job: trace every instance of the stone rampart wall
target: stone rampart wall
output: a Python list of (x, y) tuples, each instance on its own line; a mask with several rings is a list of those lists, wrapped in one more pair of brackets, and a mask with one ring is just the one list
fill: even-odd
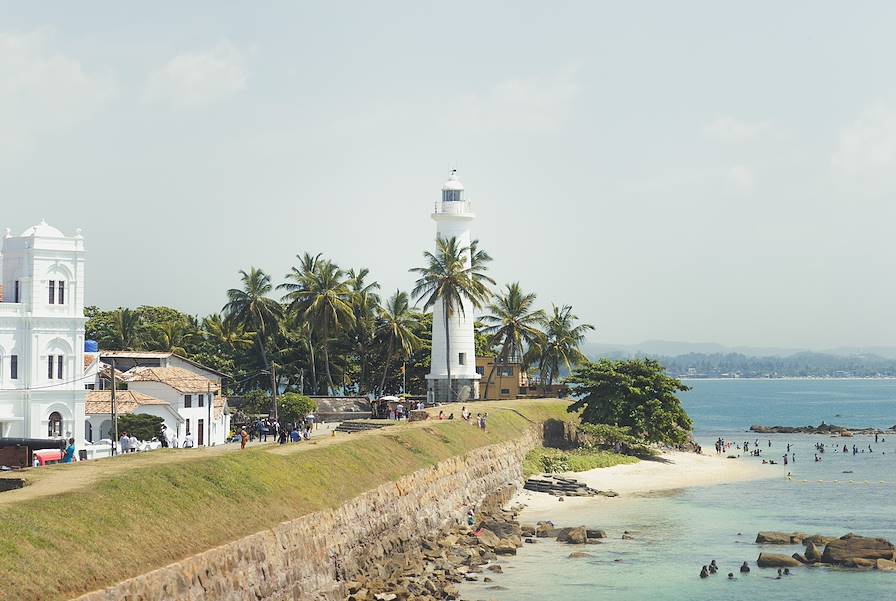
[(367, 492), (335, 509), (313, 513), (212, 549), (110, 587), (81, 596), (77, 601), (240, 601), (331, 600), (345, 598), (343, 582), (349, 580), (363, 568), (452, 523), (462, 523), (467, 509), (499, 491), (504, 495), (522, 483), (522, 458), (540, 440), (535, 427), (516, 440), (481, 448), (411, 474)]

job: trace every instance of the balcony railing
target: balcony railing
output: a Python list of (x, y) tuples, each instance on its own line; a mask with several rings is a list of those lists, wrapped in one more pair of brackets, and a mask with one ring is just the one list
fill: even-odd
[(468, 200), (462, 201), (436, 201), (434, 204), (434, 214), (464, 214), (473, 212), (472, 201)]
[(24, 314), (25, 309), (25, 305), (22, 303), (0, 302), (0, 316), (18, 316)]

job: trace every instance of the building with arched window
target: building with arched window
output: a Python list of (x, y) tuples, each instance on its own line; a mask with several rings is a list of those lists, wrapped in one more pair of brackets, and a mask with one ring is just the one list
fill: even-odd
[(0, 437), (56, 438), (73, 437), (80, 443), (84, 440), (86, 419), (85, 415), (84, 298), (84, 244), (80, 231), (70, 237), (43, 221), (16, 236), (7, 229), (2, 244), (2, 290), (0, 306)]

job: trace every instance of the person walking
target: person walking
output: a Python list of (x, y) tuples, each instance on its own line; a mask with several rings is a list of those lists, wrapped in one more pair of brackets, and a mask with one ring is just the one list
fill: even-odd
[(169, 436), (167, 426), (163, 424), (160, 431), (159, 436), (159, 440), (161, 444), (162, 448), (169, 448)]
[(136, 453), (139, 447), (139, 442), (134, 434), (132, 433), (129, 438), (129, 443), (128, 447), (130, 453)]
[(119, 441), (120, 449), (121, 454), (127, 454), (130, 450), (130, 440), (127, 432), (126, 431), (121, 434)]
[(244, 426), (240, 432), (240, 438), (241, 450), (246, 448), (246, 446), (249, 441), (249, 435)]

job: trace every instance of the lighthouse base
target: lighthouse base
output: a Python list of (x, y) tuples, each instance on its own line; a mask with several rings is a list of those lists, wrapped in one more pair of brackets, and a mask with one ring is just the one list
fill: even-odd
[(449, 380), (446, 378), (427, 378), (427, 398), (430, 403), (466, 402), (471, 400), (475, 400), (479, 398), (479, 378), (478, 375), (474, 378), (464, 377), (451, 378), (449, 388)]

